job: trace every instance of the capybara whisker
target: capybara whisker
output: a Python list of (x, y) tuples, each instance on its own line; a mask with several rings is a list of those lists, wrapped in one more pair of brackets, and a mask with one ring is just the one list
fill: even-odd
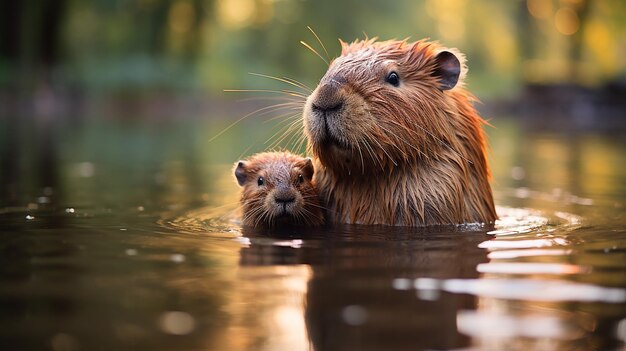
[(311, 88), (307, 85), (295, 79), (287, 77), (281, 77), (284, 79), (291, 82), (296, 84), (306, 90), (311, 92), (314, 90)]
[(270, 143), (269, 149), (273, 149), (282, 143), (286, 139), (295, 132), (294, 128), (297, 128), (300, 123), (300, 119), (292, 121), (286, 125), (282, 126), (279, 131), (275, 133), (272, 137), (265, 142), (265, 144)]
[(261, 89), (225, 89), (222, 91), (227, 92), (252, 92), (256, 93), (260, 92), (267, 93), (271, 93), (284, 94), (290, 96), (306, 99), (306, 95), (302, 93), (296, 91), (290, 90), (281, 90)]
[(328, 60), (329, 63), (331, 60), (330, 56), (325, 46), (319, 37), (313, 29), (309, 26), (307, 26), (308, 30), (312, 33), (319, 43), (324, 51)]
[(296, 87), (305, 90), (307, 93), (311, 93), (312, 91), (311, 89), (298, 83), (296, 83), (292, 81), (287, 79), (264, 74), (256, 73), (249, 72), (249, 74), (256, 76), (267, 78), (286, 83)]
[(313, 48), (310, 45), (303, 41), (300, 41), (301, 44), (311, 51), (316, 55), (324, 62), (328, 65), (329, 65), (329, 61), (327, 60), (323, 57)]

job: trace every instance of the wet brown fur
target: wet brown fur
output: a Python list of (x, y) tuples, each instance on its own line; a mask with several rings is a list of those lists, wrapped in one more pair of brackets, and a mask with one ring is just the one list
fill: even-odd
[[(245, 160), (237, 162), (234, 168), (234, 172), (241, 186), (243, 187), (240, 200), (243, 212), (243, 225), (259, 227), (272, 227), (278, 225), (320, 225), (324, 223), (323, 209), (320, 205), (319, 195), (312, 178), (314, 171), (311, 159), (302, 157), (288, 152), (265, 152), (256, 154)], [(280, 192), (294, 197), (294, 201), (289, 205), (287, 214), (283, 213), (280, 205), (274, 200)], [(263, 185), (258, 186), (258, 177), (263, 177)]]
[[(482, 128), (484, 121), (471, 104), (477, 99), (463, 88), (463, 78), (466, 70), (463, 56), (454, 50), (444, 48), (435, 42), (379, 41), (372, 39), (342, 44), (342, 55), (334, 60), (318, 86), (307, 100), (304, 110), (304, 126), (309, 148), (315, 159), (315, 180), (333, 222), (414, 226), (481, 222), (492, 223), (497, 219), (489, 183), (490, 173), (486, 158), (486, 138)], [(439, 90), (439, 79), (434, 74), (437, 68), (436, 55), (445, 50), (453, 53), (460, 62), (462, 70), (457, 84), (451, 90)], [(343, 108), (334, 119), (323, 122), (312, 111), (312, 105), (328, 98), (343, 100)], [(393, 70), (399, 74), (401, 81), (400, 87), (394, 87), (385, 81), (386, 74)], [(332, 79), (341, 83), (338, 97), (323, 91)], [(330, 133), (334, 142), (328, 142)]]

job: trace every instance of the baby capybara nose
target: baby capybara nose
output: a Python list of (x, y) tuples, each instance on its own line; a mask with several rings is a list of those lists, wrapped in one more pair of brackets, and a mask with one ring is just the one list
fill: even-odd
[(275, 197), (275, 201), (279, 204), (287, 204), (295, 201), (295, 197), (292, 196), (288, 198), (279, 198)]
[(285, 205), (295, 201), (295, 196), (294, 192), (289, 189), (279, 189), (275, 192), (274, 197), (274, 199), (277, 204), (281, 205)]

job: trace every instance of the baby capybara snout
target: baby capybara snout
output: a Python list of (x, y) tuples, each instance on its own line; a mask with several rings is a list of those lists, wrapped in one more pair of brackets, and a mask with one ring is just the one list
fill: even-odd
[(274, 200), (277, 204), (284, 205), (294, 202), (296, 199), (296, 195), (294, 190), (293, 189), (283, 185), (281, 185), (275, 190), (274, 195)]
[(279, 211), (282, 211), (286, 213), (290, 211), (292, 206), (290, 206), (296, 202), (296, 197), (297, 193), (294, 188), (288, 185), (284, 184), (280, 184), (274, 189), (272, 198), (276, 206), (278, 207)]

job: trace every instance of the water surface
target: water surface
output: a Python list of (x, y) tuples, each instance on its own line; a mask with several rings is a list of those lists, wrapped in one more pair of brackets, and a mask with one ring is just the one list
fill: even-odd
[(216, 143), (206, 141), (225, 125), (201, 120), (125, 121), (103, 118), (77, 126), (22, 128), (19, 140), (5, 135), (1, 148), (6, 168), (2, 184), (7, 190), (0, 212), (0, 341), (4, 350), (505, 350), (621, 350), (626, 345), (626, 144), (623, 138), (591, 134), (563, 135), (528, 130), (515, 120), (494, 120), (490, 134), (495, 196), (501, 218), (494, 229), (473, 225), (456, 228), (394, 228), (374, 226), (347, 226), (263, 231), (241, 228), (236, 213), (237, 187), (231, 174), (231, 163), (244, 153), (262, 149), (268, 130), (244, 122)]

